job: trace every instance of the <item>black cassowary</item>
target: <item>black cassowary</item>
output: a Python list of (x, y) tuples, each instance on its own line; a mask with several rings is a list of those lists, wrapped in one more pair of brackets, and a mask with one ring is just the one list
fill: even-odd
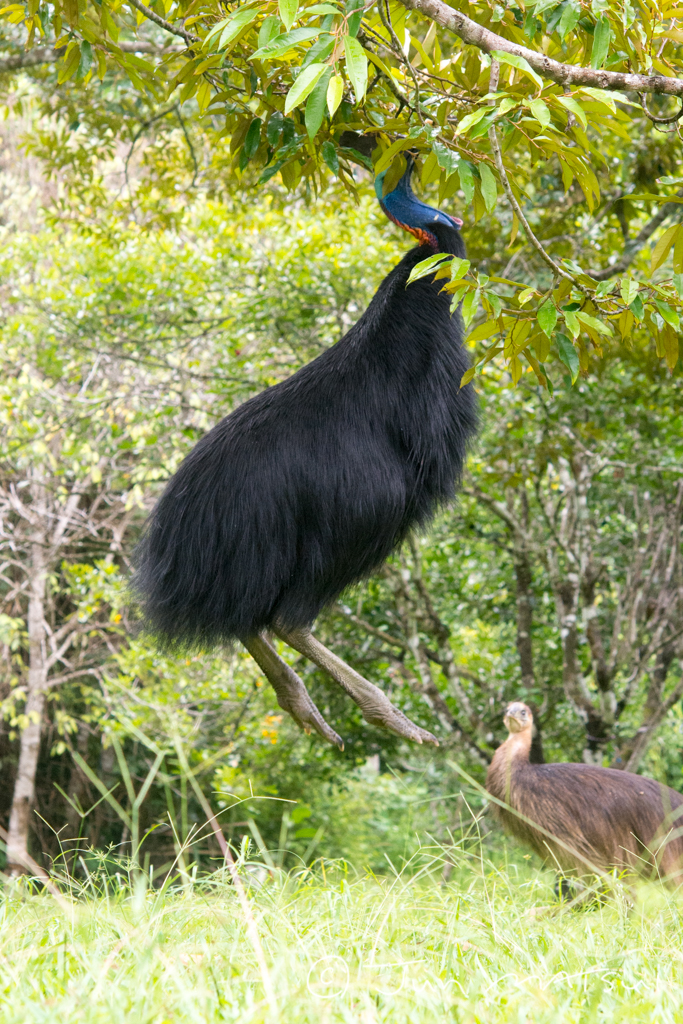
[(196, 646), (241, 640), (274, 687), (280, 706), (302, 726), (341, 746), (341, 739), (325, 722), (297, 674), (279, 656), (267, 636), (269, 630), (327, 672), (357, 702), (366, 720), (411, 740), (437, 742), (431, 734), (410, 722), (382, 693), (311, 636), (310, 629), (319, 612), (349, 586), (375, 571), (413, 528), (426, 524), (442, 503), (452, 498), (476, 424), (476, 402), (471, 386), (459, 387), (469, 361), (462, 348), (463, 332), (460, 314), (450, 315), (450, 299), (429, 276), (406, 286), (412, 268), (435, 251), (465, 256), (459, 221), (420, 202), (409, 187), (413, 160), (395, 190), (379, 200), (386, 214), (421, 241), (385, 278), (361, 319), (339, 342), (289, 378), (245, 402), (204, 436), (181, 464), (152, 513), (138, 552), (135, 585), (142, 598), (148, 624), (165, 643)]

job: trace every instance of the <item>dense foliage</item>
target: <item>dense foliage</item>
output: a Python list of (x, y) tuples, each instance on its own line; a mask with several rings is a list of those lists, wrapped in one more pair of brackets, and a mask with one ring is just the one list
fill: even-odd
[[(367, 177), (386, 171), (385, 190), (399, 178), (409, 149), (420, 156), (420, 181), (436, 201), (456, 206), (483, 243), (471, 247), (470, 263), (452, 262), (442, 268), (455, 304), (462, 300), (466, 323), (474, 323), (478, 368), (502, 359), (516, 382), (526, 372), (550, 389), (567, 373), (572, 379), (621, 343), (652, 346), (669, 369), (677, 363), (683, 283), (683, 232), (679, 224), (681, 174), (677, 112), (669, 97), (682, 95), (680, 12), (673, 1), (539, 0), (529, 3), (456, 3), (452, 8), (438, 0), (324, 3), (264, 0), (234, 5), (210, 0), (59, 2), (45, 4), (29, 1), (5, 5), (5, 94), (13, 111), (31, 104), (42, 115), (30, 131), (30, 146), (67, 185), (55, 201), (54, 214), (88, 224), (115, 181), (120, 209), (147, 223), (176, 221), (197, 189), (218, 197), (239, 189), (349, 198), (367, 187)], [(486, 322), (476, 326), (478, 308)]]
[[(442, 837), (458, 827), (463, 807), (452, 759), (479, 777), (501, 734), (501, 703), (519, 695), (537, 703), (547, 757), (645, 766), (675, 786), (680, 785), (683, 739), (680, 711), (680, 379), (668, 377), (646, 348), (606, 358), (574, 388), (569, 380), (552, 397), (536, 385), (510, 390), (503, 374), (484, 377), (485, 429), (472, 458), (462, 497), (441, 515), (428, 537), (416, 539), (377, 577), (348, 595), (318, 625), (327, 643), (390, 693), (413, 719), (438, 732), (442, 747), (430, 755), (369, 727), (340, 691), (302, 661), (297, 664), (322, 711), (347, 741), (343, 754), (297, 732), (243, 651), (169, 659), (139, 634), (126, 586), (132, 547), (159, 487), (207, 426), (248, 395), (282, 378), (340, 336), (363, 309), (403, 242), (369, 201), (340, 213), (279, 209), (267, 200), (247, 211), (237, 204), (199, 204), (186, 212), (179, 230), (149, 233), (113, 222), (97, 241), (59, 227), (6, 233), (2, 259), (3, 539), (3, 772), (12, 779), (20, 749), (33, 729), (38, 810), (31, 826), (41, 848), (73, 862), (73, 845), (137, 844), (150, 828), (141, 850), (160, 868), (178, 856), (206, 864), (217, 854), (195, 784), (217, 810), (233, 839), (256, 833), (289, 856), (346, 855), (377, 869), (412, 852), (415, 828)], [(36, 558), (36, 530), (44, 533), (43, 557)], [(69, 843), (54, 837), (64, 822)]]

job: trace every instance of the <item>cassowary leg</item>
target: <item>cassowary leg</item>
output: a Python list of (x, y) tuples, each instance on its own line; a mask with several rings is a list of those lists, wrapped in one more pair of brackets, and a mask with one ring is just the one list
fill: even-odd
[(264, 673), (275, 691), (279, 706), (291, 716), (299, 726), (309, 735), (312, 727), (322, 737), (343, 750), (344, 746), (342, 739), (326, 722), (311, 698), (303, 682), (293, 669), (281, 658), (263, 633), (242, 640), (243, 644)]
[(560, 903), (565, 903), (572, 900), (575, 896), (575, 887), (569, 879), (563, 876), (557, 876), (554, 887), (554, 892), (557, 899)]
[(313, 662), (330, 675), (349, 695), (359, 707), (366, 721), (373, 725), (384, 728), (404, 738), (419, 743), (428, 742), (438, 746), (438, 740), (429, 732), (415, 725), (398, 709), (392, 704), (381, 690), (358, 673), (316, 639), (308, 630), (288, 630), (278, 627), (274, 631), (283, 641)]

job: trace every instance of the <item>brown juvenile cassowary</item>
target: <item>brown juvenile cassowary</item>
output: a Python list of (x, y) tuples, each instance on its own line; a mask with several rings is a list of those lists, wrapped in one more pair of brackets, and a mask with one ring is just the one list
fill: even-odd
[(310, 628), (322, 608), (334, 601), (345, 588), (374, 572), (413, 528), (427, 524), (439, 506), (453, 496), (476, 425), (476, 404), (471, 386), (459, 387), (467, 365), (460, 314), (450, 314), (450, 298), (430, 276), (406, 286), (412, 268), (434, 252), (465, 256), (459, 221), (420, 202), (409, 187), (413, 160), (394, 191), (379, 198), (384, 212), (421, 240), (385, 278), (363, 316), (340, 341), (288, 379), (245, 402), (204, 436), (181, 464), (152, 513), (138, 552), (135, 586), (142, 599), (148, 625), (165, 644), (196, 647), (241, 640), (275, 688), (279, 704), (301, 727), (343, 747), (340, 737), (324, 720), (297, 674), (279, 657), (268, 636), (269, 630), (326, 671), (357, 702), (366, 720), (416, 742), (437, 742), (431, 734), (410, 722), (382, 693), (311, 636)]
[(648, 778), (624, 771), (576, 763), (530, 764), (529, 759), (533, 728), (533, 715), (525, 703), (515, 702), (508, 706), (504, 719), (509, 732), (508, 738), (496, 751), (488, 770), (486, 788), (492, 796), (509, 806), (509, 810), (494, 803), (494, 810), (506, 830), (534, 850), (547, 864), (565, 874), (582, 877), (616, 871), (648, 877), (656, 876), (673, 883), (683, 882), (683, 795)]

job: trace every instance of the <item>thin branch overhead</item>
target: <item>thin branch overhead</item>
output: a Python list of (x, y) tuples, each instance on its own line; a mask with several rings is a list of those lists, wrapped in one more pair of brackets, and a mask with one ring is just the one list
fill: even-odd
[(566, 64), (554, 60), (545, 54), (515, 43), (480, 25), (460, 12), (453, 9), (441, 0), (401, 0), (405, 7), (415, 11), (455, 33), (466, 44), (475, 46), (487, 54), (498, 51), (524, 58), (536, 73), (563, 86), (586, 86), (603, 90), (677, 96), (683, 97), (683, 79), (665, 77), (661, 75), (644, 75), (603, 70)]

